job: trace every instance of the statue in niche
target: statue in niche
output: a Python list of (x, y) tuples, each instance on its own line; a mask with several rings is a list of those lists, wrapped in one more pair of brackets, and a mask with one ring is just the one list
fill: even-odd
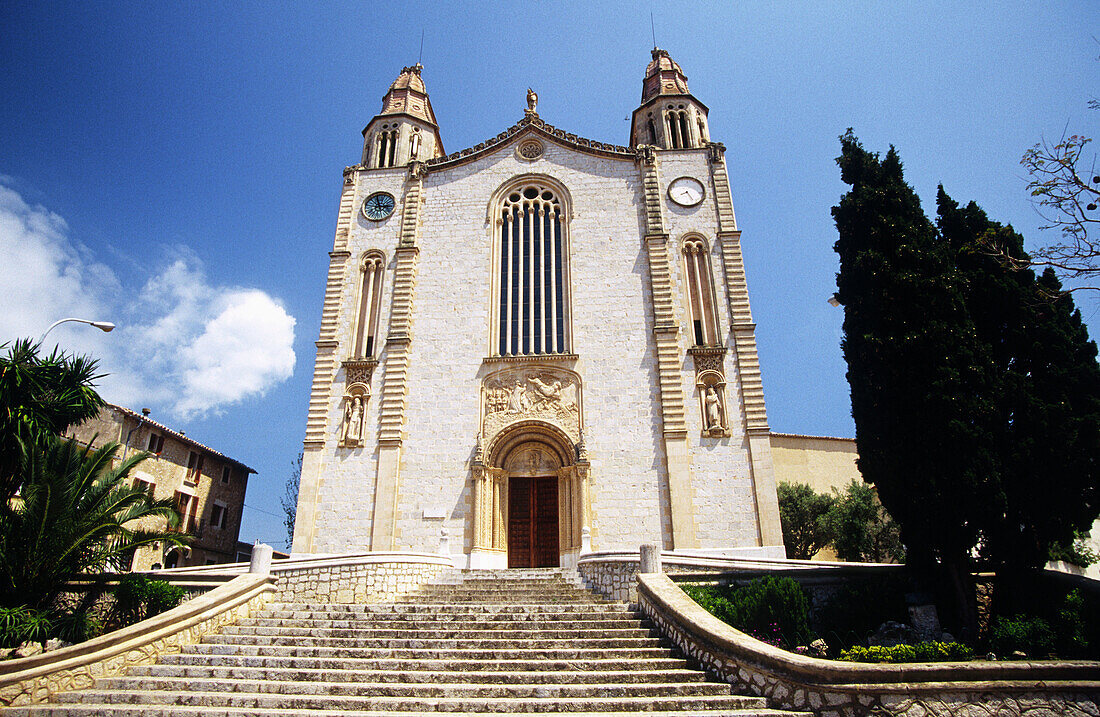
[(704, 400), (705, 406), (706, 429), (713, 432), (723, 430), (721, 400), (714, 386), (708, 386), (706, 390), (706, 395)]
[(363, 404), (361, 396), (349, 396), (350, 400), (346, 401), (345, 408), (344, 426), (342, 432), (342, 443), (347, 446), (358, 446), (361, 441), (362, 433), (363, 411)]

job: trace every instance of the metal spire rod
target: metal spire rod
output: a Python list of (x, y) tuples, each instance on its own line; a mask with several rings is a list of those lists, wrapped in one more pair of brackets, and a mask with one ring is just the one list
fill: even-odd
[(653, 45), (655, 49), (657, 46), (655, 35), (655, 29), (653, 12), (651, 11), (651, 30), (653, 41)]
[(422, 27), (422, 33), (421, 38), (419, 55), (418, 60), (418, 64), (422, 64), (422, 59), (424, 39), (424, 30)]

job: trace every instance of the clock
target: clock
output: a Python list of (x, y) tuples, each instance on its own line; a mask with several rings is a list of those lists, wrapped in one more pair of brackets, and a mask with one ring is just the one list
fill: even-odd
[(670, 182), (668, 190), (668, 196), (673, 202), (681, 206), (690, 207), (698, 205), (704, 199), (704, 185), (699, 181), (691, 177), (680, 177)]
[(395, 208), (395, 200), (393, 196), (386, 192), (376, 192), (367, 197), (362, 206), (362, 212), (363, 216), (372, 221), (380, 221), (385, 219), (391, 215)]

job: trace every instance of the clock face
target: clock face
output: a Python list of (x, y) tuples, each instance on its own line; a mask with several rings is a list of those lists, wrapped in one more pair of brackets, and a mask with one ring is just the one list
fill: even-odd
[(373, 221), (379, 221), (388, 217), (393, 213), (395, 206), (395, 199), (391, 194), (384, 192), (376, 192), (368, 197), (364, 202), (362, 208), (362, 212), (365, 217)]
[(681, 177), (672, 181), (669, 186), (668, 193), (669, 198), (677, 204), (688, 207), (697, 205), (703, 200), (704, 194), (704, 187), (702, 183), (695, 179), (690, 177)]

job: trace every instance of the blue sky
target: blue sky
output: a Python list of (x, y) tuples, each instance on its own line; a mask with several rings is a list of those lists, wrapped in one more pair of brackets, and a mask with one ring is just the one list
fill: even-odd
[[(711, 137), (724, 143), (745, 256), (771, 425), (775, 431), (853, 436), (840, 342), (841, 313), (824, 302), (835, 288), (835, 230), (829, 211), (844, 190), (834, 161), (847, 126), (873, 151), (897, 146), (911, 182), (931, 210), (938, 182), (958, 201), (976, 200), (995, 220), (1013, 224), (1033, 244), (1051, 240), (1028, 198), (1019, 156), (1035, 142), (1071, 133), (1100, 136), (1100, 111), (1087, 109), (1100, 79), (1100, 4), (1093, 2), (796, 2), (258, 3), (30, 3), (0, 3), (0, 324), (0, 341), (40, 333), (56, 318), (91, 314), (120, 324), (112, 335), (71, 324), (52, 332), (49, 343), (101, 357), (107, 400), (152, 408), (154, 417), (258, 469), (249, 489), (241, 539), (283, 543), (278, 497), (302, 440), (322, 298), (343, 167), (359, 160), (362, 131), (402, 66), (417, 62), (422, 31), (424, 76), (448, 152), (477, 144), (521, 119), (528, 85), (539, 91), (539, 116), (554, 125), (591, 139), (625, 144), (652, 42), (649, 12), (653, 12), (657, 43), (683, 66), (693, 94), (710, 108)], [(1098, 297), (1082, 293), (1077, 300), (1095, 328)]]

